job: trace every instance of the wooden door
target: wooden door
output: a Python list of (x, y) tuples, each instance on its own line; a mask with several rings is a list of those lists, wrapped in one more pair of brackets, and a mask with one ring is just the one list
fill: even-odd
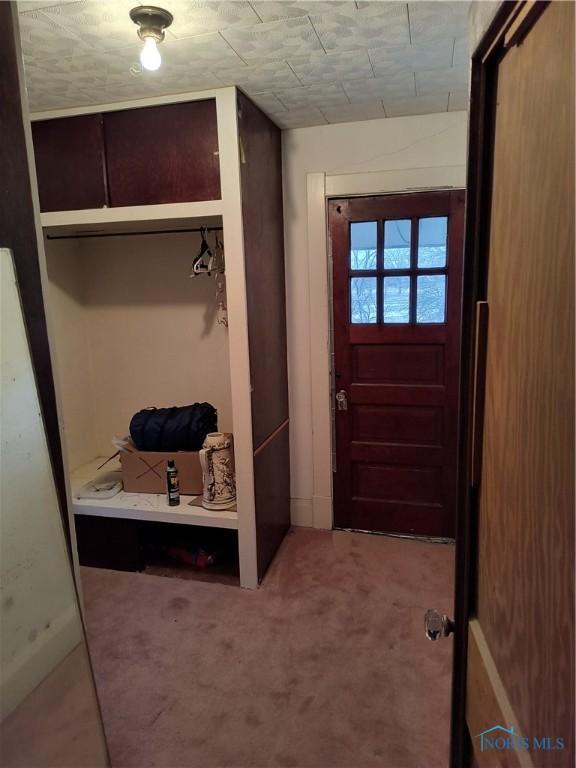
[(220, 199), (221, 194), (216, 105), (215, 99), (203, 100), (104, 113), (104, 124), (110, 200), (112, 207), (182, 202), (192, 202)]
[(41, 212), (102, 208), (109, 204), (108, 198), (102, 120), (102, 114), (94, 114), (74, 117), (39, 121), (32, 123), (32, 131)]
[(329, 224), (332, 255), (336, 409), (336, 471), (334, 477), (334, 510), (336, 527), (392, 533), (445, 537), (454, 537), (456, 486), (456, 462), (464, 192), (441, 192), (332, 200), (329, 204)]
[[(470, 185), (478, 185), (474, 162), (484, 162), (479, 188), (468, 192), (478, 205), (472, 209), (466, 235), (477, 270), (469, 279), (477, 298), (485, 301), (476, 323), (479, 355), (476, 370), (475, 424), (468, 480), (472, 488), (463, 512), (458, 561), (464, 563), (466, 546), (476, 567), (468, 571), (473, 579), (466, 599), (457, 601), (468, 625), (467, 642), (465, 716), (476, 766), (524, 766), (536, 768), (567, 768), (574, 765), (574, 113), (574, 3), (507, 4), (475, 58), (473, 70), (473, 96), (483, 108), (471, 115)], [(461, 586), (465, 584), (466, 572), (456, 572)], [(467, 764), (453, 755), (453, 768)], [(454, 690), (463, 689), (457, 678)], [(460, 636), (459, 649), (466, 651)]]

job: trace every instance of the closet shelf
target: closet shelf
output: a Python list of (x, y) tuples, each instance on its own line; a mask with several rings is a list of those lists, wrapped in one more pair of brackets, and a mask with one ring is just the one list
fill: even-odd
[(152, 230), (162, 226), (189, 225), (191, 220), (198, 219), (205, 226), (220, 222), (223, 211), (223, 204), (220, 200), (186, 203), (172, 203), (149, 205), (60, 211), (41, 213), (41, 223), (44, 230), (50, 233), (60, 231), (65, 232), (94, 230), (111, 231), (115, 228), (125, 231), (130, 228), (142, 232), (147, 228)]
[(81, 486), (101, 475), (108, 475), (112, 472), (119, 472), (119, 463), (117, 459), (110, 462), (98, 472), (98, 467), (105, 461), (106, 457), (99, 457), (71, 473), (72, 503), (74, 515), (86, 515), (115, 518), (130, 519), (232, 529), (238, 529), (238, 517), (236, 511), (223, 510), (213, 511), (188, 505), (196, 496), (181, 496), (181, 504), (177, 507), (170, 507), (167, 503), (164, 494), (138, 494), (121, 491), (115, 496), (107, 500), (91, 499), (75, 499), (74, 494)]

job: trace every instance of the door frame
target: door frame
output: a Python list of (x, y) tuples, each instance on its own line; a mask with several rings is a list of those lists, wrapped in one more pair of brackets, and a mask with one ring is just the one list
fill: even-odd
[(472, 754), (466, 722), (466, 689), (469, 616), (474, 613), (476, 573), (477, 529), (477, 507), (478, 497), (474, 476), (481, 462), (483, 383), (479, 377), (476, 385), (475, 355), (476, 343), (477, 305), (487, 298), (488, 252), (490, 225), (493, 148), (493, 133), (498, 65), (507, 48), (519, 44), (548, 4), (549, 0), (520, 0), (501, 4), (472, 54), (468, 143), (467, 190), (464, 244), (463, 303), (461, 341), (460, 424), (458, 447), (458, 503), (456, 519), (456, 544), (453, 666), (452, 679), (450, 768), (468, 768)]
[(327, 205), (330, 199), (340, 197), (357, 197), (441, 191), (453, 191), (465, 188), (466, 165), (456, 165), (345, 174), (307, 173), (307, 239), (309, 296), (314, 296), (314, 302), (310, 301), (310, 357), (311, 379), (313, 494), (311, 511), (292, 507), (292, 523), (330, 530), (333, 528), (333, 503), (332, 472), (335, 455), (335, 440), (333, 432), (333, 409), (334, 395), (332, 319), (332, 264), (328, 226)]

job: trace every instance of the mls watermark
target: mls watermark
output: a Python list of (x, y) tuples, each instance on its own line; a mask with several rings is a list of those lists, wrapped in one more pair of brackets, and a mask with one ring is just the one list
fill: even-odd
[(480, 740), (480, 748), (481, 752), (492, 750), (497, 751), (560, 751), (564, 750), (564, 740), (562, 737), (548, 736), (538, 736), (529, 737), (519, 736), (516, 734), (513, 726), (508, 727), (498, 724), (476, 735)]

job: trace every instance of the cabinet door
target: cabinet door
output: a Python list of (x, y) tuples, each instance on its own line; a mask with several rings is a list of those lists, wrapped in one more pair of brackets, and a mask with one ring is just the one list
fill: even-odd
[(32, 132), (41, 212), (96, 208), (102, 208), (108, 204), (107, 197), (102, 118), (101, 114), (91, 114), (82, 116), (32, 122)]
[(111, 206), (123, 206), (213, 200), (220, 198), (220, 177), (215, 99), (166, 105), (107, 113), (104, 119)]

